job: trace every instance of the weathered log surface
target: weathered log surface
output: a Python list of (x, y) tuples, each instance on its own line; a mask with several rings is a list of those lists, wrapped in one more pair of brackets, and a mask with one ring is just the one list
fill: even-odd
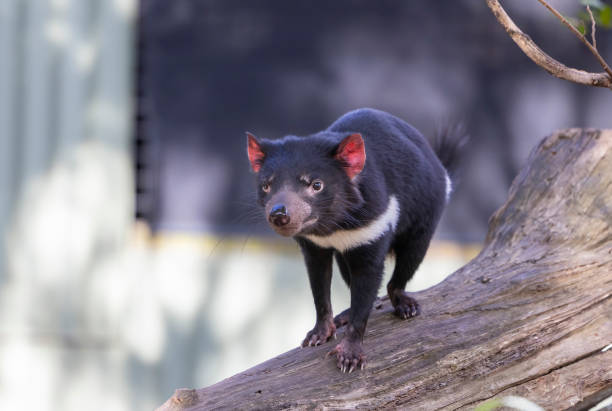
[(564, 409), (612, 387), (612, 350), (603, 350), (612, 340), (612, 131), (570, 129), (559, 132), (545, 139), (533, 151), (526, 166), (512, 184), (507, 203), (492, 216), (484, 248), (475, 259), (440, 284), (415, 295), (422, 305), (422, 315), (404, 322), (392, 316), (388, 300), (384, 299), (381, 307), (373, 309), (364, 343), (369, 362), (366, 370), (349, 374), (339, 373), (333, 360), (324, 356), (334, 346), (332, 342), (313, 348), (295, 349), (214, 385), (197, 390), (178, 390), (159, 410), (250, 409), (342, 409), (358, 407), (370, 409), (471, 409), (483, 400), (513, 394), (525, 397), (548, 409)]

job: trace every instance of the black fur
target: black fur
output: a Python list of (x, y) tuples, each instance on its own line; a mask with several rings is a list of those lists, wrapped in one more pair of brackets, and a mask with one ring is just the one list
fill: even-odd
[[(328, 129), (307, 137), (286, 136), (281, 140), (261, 140), (261, 149), (265, 155), (258, 173), (260, 187), (269, 182), (269, 193), (259, 189), (259, 203), (265, 206), (270, 197), (280, 190), (292, 190), (311, 207), (316, 223), (306, 227), (294, 235), (304, 255), (314, 299), (317, 315), (316, 325), (308, 334), (302, 345), (318, 345), (333, 336), (336, 328), (348, 322), (344, 339), (333, 351), (342, 370), (351, 370), (365, 364), (365, 357), (361, 345), (370, 311), (381, 283), (385, 256), (392, 251), (396, 256), (396, 265), (387, 289), (396, 314), (403, 319), (418, 314), (418, 303), (404, 292), (405, 285), (411, 278), (423, 259), (446, 202), (447, 168), (455, 169), (458, 152), (463, 140), (447, 132), (437, 140), (436, 152), (425, 138), (414, 128), (402, 120), (387, 113), (371, 109), (359, 109), (346, 114), (334, 122)], [(310, 234), (325, 236), (339, 230), (350, 230), (365, 226), (386, 212), (391, 194), (397, 198), (400, 212), (395, 231), (389, 229), (370, 243), (343, 251), (320, 247), (304, 236)], [(366, 161), (362, 171), (352, 181), (345, 171), (346, 165), (334, 157), (342, 140), (354, 133), (360, 133), (365, 143)], [(333, 320), (330, 296), (332, 261), (335, 255), (341, 274), (351, 291), (350, 309)], [(326, 187), (315, 195), (307, 191), (308, 182), (302, 176), (323, 181)]]
[(455, 181), (458, 173), (463, 150), (469, 139), (469, 137), (461, 123), (454, 125), (448, 125), (438, 130), (437, 134), (432, 138), (432, 146), (437, 156), (451, 177)]

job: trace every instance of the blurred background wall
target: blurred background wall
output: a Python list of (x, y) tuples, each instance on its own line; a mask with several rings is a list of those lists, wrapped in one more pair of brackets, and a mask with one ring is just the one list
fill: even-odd
[[(460, 189), (456, 193), (437, 234), (445, 239), (479, 242), (486, 232), (488, 217), (505, 198), (506, 189), (536, 141), (557, 128), (579, 126), (604, 127), (610, 124), (609, 91), (566, 83), (544, 73), (515, 46), (482, 1), (441, 1), (425, 6), (419, 2), (384, 0), (375, 2), (348, 0), (322, 2), (265, 0), (256, 2), (229, 1), (182, 1), (144, 0), (141, 43), (142, 69), (141, 138), (149, 144), (140, 157), (151, 169), (143, 171), (137, 210), (157, 230), (197, 229), (244, 233), (253, 184), (246, 160), (244, 131), (249, 131), (260, 137), (275, 138), (288, 134), (306, 135), (323, 129), (347, 111), (363, 106), (383, 109), (401, 117), (429, 136), (448, 123), (463, 122), (473, 141), (465, 159)], [(520, 26), (548, 53), (572, 67), (601, 71), (595, 59), (573, 34), (540, 5), (523, 2), (508, 2), (508, 10)], [(552, 1), (569, 16), (578, 14), (579, 0)], [(604, 54), (610, 51), (610, 32), (600, 29), (598, 44)], [(254, 233), (266, 233), (265, 225), (256, 228)]]
[(130, 290), (125, 286), (116, 287), (111, 283), (130, 281), (121, 267), (133, 221), (134, 191), (131, 145), (133, 134), (132, 117), (133, 43), (136, 3), (131, 0), (1, 0), (0, 5), (0, 227), (2, 247), (0, 251), (0, 410), (34, 410), (131, 409), (132, 383), (127, 362), (129, 355), (119, 338), (123, 314), (117, 290)]
[[(366, 105), (390, 111), (430, 135), (447, 122), (462, 122), (472, 138), (459, 183), (426, 260), (408, 289), (418, 290), (435, 284), (475, 255), (484, 236), (489, 215), (504, 201), (509, 184), (537, 141), (559, 127), (611, 127), (612, 99), (609, 90), (591, 89), (552, 78), (528, 60), (497, 25), (483, 1), (451, 0), (434, 2), (360, 1), (309, 2), (208, 0), (3, 0), (0, 4), (0, 316), (0, 409), (67, 410), (97, 409), (112, 410), (152, 409), (167, 399), (175, 388), (205, 386), (297, 346), (314, 323), (314, 311), (302, 260), (293, 242), (273, 237), (252, 202), (253, 183), (246, 160), (244, 130), (269, 138), (319, 131), (348, 110)], [(599, 71), (595, 62), (579, 42), (535, 1), (506, 4), (516, 22), (553, 56), (572, 66)], [(335, 277), (332, 291), (335, 310), (348, 306), (348, 291)], [(601, 30), (597, 41), (602, 55), (612, 58), (612, 33)], [(569, 16), (577, 12), (578, 1), (562, 0), (551, 2)]]

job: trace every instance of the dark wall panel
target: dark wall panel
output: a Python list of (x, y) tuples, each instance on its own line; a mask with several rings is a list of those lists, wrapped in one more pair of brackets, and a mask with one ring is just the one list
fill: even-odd
[[(307, 134), (321, 129), (346, 111), (363, 106), (381, 108), (408, 120), (428, 136), (447, 121), (462, 121), (472, 136), (472, 146), (467, 154), (462, 179), (438, 232), (441, 237), (473, 241), (483, 239), (489, 215), (504, 201), (509, 184), (531, 148), (545, 134), (563, 126), (606, 126), (610, 119), (595, 115), (590, 108), (610, 103), (609, 91), (589, 89), (554, 79), (530, 62), (503, 32), (483, 2), (451, 0), (431, 2), (401, 1), (313, 1), (143, 0), (141, 7), (140, 63), (141, 84), (139, 147), (147, 169), (139, 173), (142, 180), (138, 212), (157, 230), (196, 230), (244, 233), (268, 233), (251, 204), (253, 186), (245, 153), (245, 130), (267, 138), (290, 134)], [(533, 8), (520, 7), (510, 10), (518, 21), (548, 52), (570, 65), (598, 70), (593, 60), (575, 39), (534, 3)], [(600, 32), (599, 47), (610, 52), (611, 32)]]

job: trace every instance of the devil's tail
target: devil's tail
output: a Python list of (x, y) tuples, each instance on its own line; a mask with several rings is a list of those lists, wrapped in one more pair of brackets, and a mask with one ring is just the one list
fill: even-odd
[(459, 125), (447, 126), (440, 129), (431, 141), (433, 149), (450, 176), (451, 180), (455, 181), (457, 176), (462, 156), (463, 150), (467, 143), (469, 138), (463, 126)]

